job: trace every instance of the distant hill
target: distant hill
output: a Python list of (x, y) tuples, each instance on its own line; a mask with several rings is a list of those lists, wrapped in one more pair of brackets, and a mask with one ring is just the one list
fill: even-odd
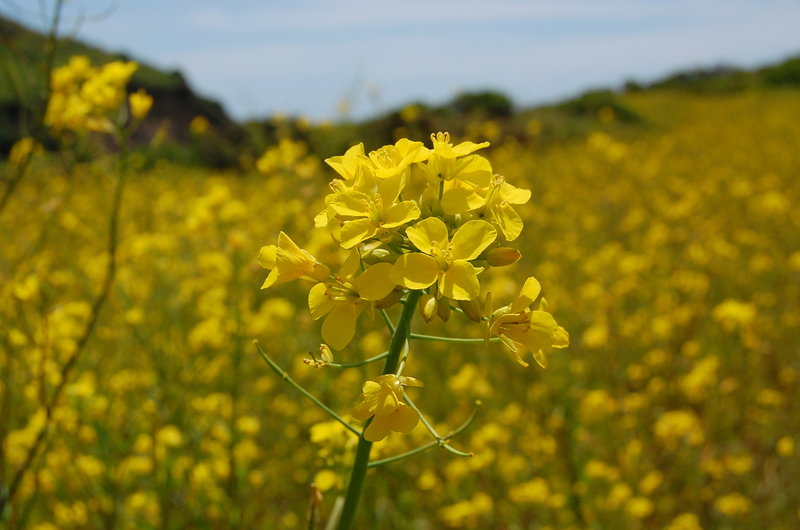
[[(20, 129), (31, 125), (20, 121), (26, 119), (24, 110), (35, 112), (36, 98), (42, 91), (44, 81), (42, 71), (47, 41), (46, 36), (0, 16), (0, 39), (2, 43), (0, 54), (0, 151), (5, 153), (18, 136)], [(182, 74), (177, 71), (166, 72), (137, 60), (139, 67), (130, 84), (131, 91), (143, 88), (154, 96), (154, 106), (148, 119), (142, 126), (140, 137), (145, 138), (161, 127), (168, 137), (179, 142), (187, 140), (187, 130), (189, 122), (198, 115), (205, 116), (215, 129), (223, 131), (234, 129), (235, 125), (218, 102), (198, 95), (188, 84)], [(124, 54), (111, 53), (70, 38), (60, 38), (57, 42), (56, 53), (54, 59), (55, 66), (64, 65), (72, 55), (84, 55), (89, 57), (93, 64), (102, 64), (115, 60), (133, 60)]]
[[(158, 131), (163, 131), (166, 141), (156, 156), (193, 164), (239, 167), (286, 137), (304, 141), (316, 155), (323, 157), (343, 152), (350, 145), (363, 140), (369, 149), (390, 143), (399, 135), (424, 139), (431, 131), (448, 130), (456, 137), (486, 135), (488, 131), (540, 144), (580, 137), (595, 129), (600, 121), (612, 121), (622, 127), (639, 127), (648, 120), (629, 107), (625, 94), (634, 92), (671, 90), (689, 93), (727, 93), (744, 90), (767, 90), (779, 87), (800, 87), (800, 55), (778, 63), (751, 70), (730, 66), (685, 70), (651, 82), (628, 81), (619, 87), (592, 90), (552, 105), (521, 108), (501, 92), (489, 91), (460, 94), (439, 107), (418, 101), (361, 121), (314, 126), (302, 119), (265, 117), (239, 124), (230, 119), (219, 102), (197, 95), (179, 71), (166, 72), (142, 62), (130, 85), (132, 92), (142, 87), (154, 96), (154, 106), (135, 139), (144, 144)], [(42, 73), (47, 37), (0, 16), (0, 152), (3, 156), (29, 123), (37, 105), (43, 107), (44, 81)], [(55, 66), (63, 64), (73, 55), (87, 55), (95, 64), (132, 59), (124, 54), (111, 53), (71, 38), (58, 39)], [(213, 134), (200, 138), (189, 137), (188, 126), (193, 117), (205, 116), (212, 126)]]

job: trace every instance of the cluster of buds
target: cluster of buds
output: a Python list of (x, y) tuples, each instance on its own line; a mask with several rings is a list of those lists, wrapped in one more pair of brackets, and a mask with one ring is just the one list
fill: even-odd
[[(45, 123), (56, 133), (70, 131), (78, 133), (93, 132), (112, 133), (119, 122), (124, 120), (124, 112), (120, 116), (120, 111), (125, 110), (127, 92), (126, 87), (138, 66), (136, 62), (113, 61), (100, 67), (93, 67), (86, 56), (73, 56), (67, 64), (53, 70), (51, 77), (51, 94), (45, 116)], [(141, 90), (127, 97), (131, 115), (135, 121), (140, 121), (148, 114), (153, 102), (152, 97)]]

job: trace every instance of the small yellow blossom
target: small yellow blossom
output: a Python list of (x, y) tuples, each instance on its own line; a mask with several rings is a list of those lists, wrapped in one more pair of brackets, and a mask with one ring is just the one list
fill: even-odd
[(353, 417), (362, 421), (372, 418), (372, 420), (364, 431), (364, 438), (369, 441), (374, 442), (382, 440), (391, 432), (410, 433), (419, 422), (419, 415), (414, 409), (402, 402), (403, 386), (423, 386), (420, 382), (413, 378), (407, 377), (398, 377), (393, 374), (379, 376), (374, 380), (365, 382), (362, 389), (362, 401), (351, 413)]

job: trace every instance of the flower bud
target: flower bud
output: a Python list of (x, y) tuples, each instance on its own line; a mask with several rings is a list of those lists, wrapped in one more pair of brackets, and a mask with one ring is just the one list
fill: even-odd
[(482, 312), (480, 307), (478, 303), (474, 300), (460, 300), (459, 303), (460, 308), (462, 309), (467, 317), (476, 322), (481, 322), (482, 316)]
[(437, 308), (437, 302), (435, 296), (429, 293), (423, 295), (418, 306), (419, 312), (422, 317), (426, 323), (431, 321)]
[(449, 319), (451, 311), (450, 306), (449, 299), (445, 298), (437, 302), (437, 314), (443, 322), (447, 322)]
[(486, 252), (486, 259), (488, 264), (493, 267), (500, 267), (509, 265), (514, 263), (521, 258), (521, 254), (518, 249), (507, 247), (496, 247)]
[(363, 254), (361, 258), (364, 263), (368, 265), (372, 265), (381, 262), (387, 262), (391, 261), (392, 252), (386, 249), (378, 247), (380, 248), (375, 248)]

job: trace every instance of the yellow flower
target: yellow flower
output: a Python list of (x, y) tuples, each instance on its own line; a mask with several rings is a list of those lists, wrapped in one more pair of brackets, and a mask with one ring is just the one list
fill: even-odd
[(525, 204), (530, 198), (531, 194), (530, 190), (518, 188), (506, 182), (503, 176), (495, 175), (488, 193), (483, 210), (483, 218), (494, 224), (508, 241), (513, 241), (521, 234), (523, 226), (523, 221), (511, 205), (516, 204)]
[(488, 142), (477, 144), (470, 142), (463, 142), (455, 146), (451, 145), (449, 134), (441, 132), (431, 136), (433, 147), (432, 153), (426, 163), (419, 166), (429, 184), (429, 193), (440, 193), (441, 205), (447, 215), (462, 213), (479, 208), (485, 204), (485, 199), (477, 192), (489, 186), (492, 180), (492, 169), (488, 160), (478, 155), (470, 155), (474, 151), (489, 146)]
[(362, 388), (362, 401), (351, 413), (354, 418), (364, 421), (371, 417), (373, 418), (364, 432), (364, 438), (372, 443), (382, 440), (391, 432), (409, 433), (417, 424), (419, 420), (419, 415), (414, 409), (402, 402), (403, 392), (403, 386), (422, 386), (422, 382), (410, 377), (398, 377), (393, 374), (387, 374), (365, 382)]
[(328, 218), (335, 217), (344, 220), (341, 229), (341, 247), (348, 249), (387, 230), (398, 227), (418, 218), (421, 214), (419, 207), (411, 200), (395, 202), (399, 196), (403, 182), (401, 174), (381, 180), (362, 174), (357, 180), (356, 189), (349, 189), (329, 195), (326, 199), (328, 212), (324, 212)]
[(153, 98), (142, 89), (139, 89), (138, 91), (129, 95), (129, 103), (132, 115), (135, 119), (140, 120), (146, 117), (152, 106), (153, 102)]
[(450, 240), (448, 236), (448, 228), (440, 219), (433, 217), (424, 220), (407, 229), (406, 234), (415, 247), (421, 251), (404, 254), (397, 260), (390, 274), (390, 278), (399, 285), (411, 289), (424, 289), (438, 281), (439, 294), (455, 300), (470, 300), (478, 297), (480, 293), (480, 285), (477, 276), (484, 269), (474, 267), (470, 262), (478, 257), (496, 238), (497, 232), (488, 222), (479, 220), (468, 221), (458, 229)]
[(370, 159), (365, 155), (363, 143), (359, 143), (346, 151), (344, 155), (327, 158), (325, 162), (347, 181), (355, 179), (360, 167), (364, 166)]
[(388, 263), (378, 263), (369, 267), (356, 278), (360, 263), (360, 258), (357, 252), (353, 251), (334, 281), (317, 283), (310, 291), (308, 299), (311, 315), (316, 320), (326, 315), (322, 328), (322, 338), (335, 349), (340, 350), (349, 344), (355, 332), (356, 319), (366, 307), (373, 308), (373, 303), (386, 298), (394, 289), (396, 285), (387, 278), (392, 265)]
[(330, 271), (328, 267), (316, 260), (311, 254), (297, 246), (287, 234), (280, 232), (277, 246), (273, 245), (262, 247), (258, 259), (259, 265), (271, 271), (262, 285), (262, 289), (281, 284), (295, 279), (302, 278), (323, 281), (329, 277)]
[(500, 308), (491, 315), (489, 325), (489, 335), (499, 337), (508, 350), (513, 354), (518, 362), (524, 366), (529, 366), (520, 356), (527, 350), (531, 351), (536, 362), (543, 368), (547, 367), (546, 349), (555, 348), (566, 348), (569, 344), (569, 334), (563, 327), (559, 326), (551, 314), (547, 310), (546, 300), (542, 299), (537, 310), (530, 310), (529, 307), (541, 292), (541, 287), (538, 281), (533, 277), (529, 277), (524, 284), (519, 296), (512, 304)]

